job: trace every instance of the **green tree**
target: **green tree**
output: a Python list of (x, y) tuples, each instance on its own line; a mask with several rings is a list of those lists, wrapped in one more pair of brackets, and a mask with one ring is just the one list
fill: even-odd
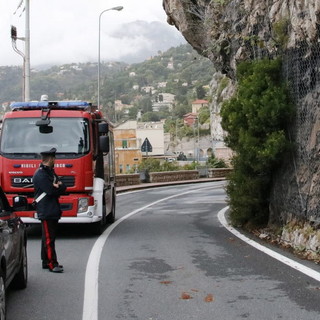
[(174, 117), (181, 118), (186, 114), (192, 111), (192, 109), (191, 105), (183, 104), (178, 104), (174, 107), (173, 112)]
[(137, 103), (137, 107), (142, 110), (143, 113), (150, 112), (152, 111), (152, 103), (151, 99), (149, 95), (145, 95), (147, 96), (143, 96)]
[(136, 120), (138, 111), (139, 110), (137, 106), (134, 106), (130, 108), (129, 111), (129, 119)]
[(211, 168), (227, 168), (227, 166), (224, 160), (222, 159), (218, 159), (213, 155), (209, 158), (208, 159), (206, 163), (208, 167), (209, 166)]
[(155, 122), (160, 121), (160, 118), (158, 113), (154, 112), (146, 112), (146, 113), (142, 115), (142, 122)]
[(272, 183), (272, 176), (286, 153), (290, 148), (286, 133), (287, 126), (294, 114), (294, 109), (289, 97), (286, 85), (281, 78), (281, 60), (262, 60), (258, 61), (241, 63), (237, 68), (238, 88), (235, 96), (223, 105), (221, 112), (223, 129), (228, 133), (226, 140), (227, 145), (235, 151), (235, 155), (232, 160), (234, 170), (231, 176), (227, 191), (230, 200), (231, 216), (232, 221), (237, 224), (262, 224), (268, 221), (269, 196)]
[(203, 87), (203, 85), (198, 85), (196, 88), (196, 94), (198, 99), (204, 99), (206, 95), (206, 91)]
[(205, 123), (209, 120), (210, 120), (210, 112), (209, 107), (201, 107), (199, 111), (199, 116), (198, 114), (200, 124), (204, 124)]

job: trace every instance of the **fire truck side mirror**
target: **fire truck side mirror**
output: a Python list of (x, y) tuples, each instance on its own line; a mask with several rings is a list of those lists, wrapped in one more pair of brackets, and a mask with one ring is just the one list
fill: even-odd
[(53, 128), (52, 126), (48, 126), (44, 125), (46, 126), (40, 126), (39, 128), (39, 132), (43, 134), (53, 133), (51, 132), (53, 132)]
[(104, 153), (109, 153), (109, 137), (107, 136), (100, 136), (99, 139), (99, 150)]
[(27, 210), (28, 206), (27, 198), (24, 196), (15, 196), (13, 199), (13, 210), (16, 211), (23, 211)]
[(99, 123), (99, 125), (98, 129), (100, 134), (107, 134), (109, 131), (109, 127), (108, 123)]

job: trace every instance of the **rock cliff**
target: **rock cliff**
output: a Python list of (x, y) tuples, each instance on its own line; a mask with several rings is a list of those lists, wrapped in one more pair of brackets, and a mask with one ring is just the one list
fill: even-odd
[(208, 57), (214, 64), (219, 71), (233, 77), (237, 62), (246, 59), (253, 59), (265, 55), (274, 55), (281, 49), (295, 48), (306, 42), (311, 43), (318, 40), (320, 25), (320, 2), (316, 0), (241, 0), (164, 0), (163, 5), (168, 17), (168, 23), (175, 26), (192, 46), (201, 54)]
[(291, 156), (275, 176), (270, 208), (271, 215), (270, 222), (286, 223), (294, 219), (304, 220), (319, 225), (320, 221), (320, 111), (319, 107), (320, 93), (320, 0), (315, 0), (164, 0), (163, 5), (168, 18), (168, 23), (176, 27), (190, 44), (202, 55), (208, 57), (214, 64), (218, 74), (213, 75), (212, 88), (212, 106), (213, 132), (218, 132), (215, 140), (221, 140), (221, 130), (217, 129), (217, 121), (222, 101), (233, 93), (236, 85), (235, 72), (237, 63), (244, 60), (268, 57), (281, 56), (283, 60), (283, 79), (288, 81), (293, 99), (296, 103), (297, 111), (296, 119), (290, 129), (290, 136), (296, 147)]

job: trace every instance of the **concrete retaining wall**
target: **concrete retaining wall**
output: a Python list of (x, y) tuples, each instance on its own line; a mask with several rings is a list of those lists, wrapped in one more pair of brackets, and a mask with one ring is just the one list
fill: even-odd
[(231, 168), (209, 168), (208, 171), (208, 177), (211, 178), (224, 178), (229, 176), (227, 175), (231, 173), (233, 169)]
[(150, 182), (156, 183), (159, 182), (181, 181), (184, 180), (192, 180), (199, 179), (199, 172), (196, 170), (180, 170), (182, 171), (177, 171), (157, 172), (151, 172), (150, 175)]
[(140, 184), (140, 175), (138, 174), (118, 174), (120, 175), (116, 175), (116, 182), (117, 186), (121, 186), (136, 185)]
[[(200, 175), (198, 170), (181, 170), (177, 171), (157, 172), (149, 172), (149, 182), (153, 183), (179, 181), (190, 180), (194, 180), (199, 179)], [(141, 179), (142, 175), (138, 173), (136, 174), (120, 174), (116, 176), (116, 181), (118, 187), (122, 186), (137, 185), (141, 183)], [(224, 178), (228, 176), (232, 169), (226, 168), (208, 168), (208, 178)]]

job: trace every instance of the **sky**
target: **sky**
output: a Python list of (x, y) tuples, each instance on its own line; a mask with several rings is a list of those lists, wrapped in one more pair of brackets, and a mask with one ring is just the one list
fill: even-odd
[[(143, 37), (137, 37), (129, 41), (123, 37), (121, 39), (115, 36), (118, 30), (126, 24), (134, 21), (141, 20), (149, 22), (156, 21), (166, 24), (166, 15), (162, 6), (162, 0), (53, 0), (30, 0), (30, 55), (31, 67), (39, 65), (87, 62), (98, 62), (99, 16), (102, 11), (118, 6), (125, 7), (120, 11), (110, 10), (103, 13), (101, 17), (100, 57), (101, 61), (119, 61), (120, 56), (134, 52), (144, 46), (148, 45)], [(17, 37), (25, 37), (25, 14), (23, 10), (26, 0), (0, 0), (0, 41), (1, 45), (0, 56), (0, 66), (7, 66), (22, 65), (23, 58), (13, 51), (10, 34), (11, 25), (17, 26)], [(24, 40), (17, 40), (17, 47), (24, 52)], [(172, 25), (172, 32), (179, 33)]]

